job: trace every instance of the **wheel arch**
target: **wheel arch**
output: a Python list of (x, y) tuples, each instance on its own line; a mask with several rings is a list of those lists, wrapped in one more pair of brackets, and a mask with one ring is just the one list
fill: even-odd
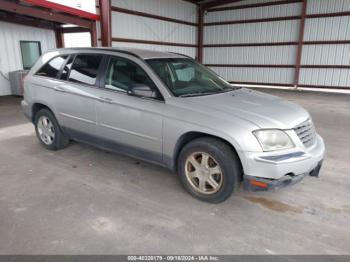
[(34, 102), (36, 103), (33, 103), (31, 111), (32, 111), (32, 121), (34, 124), (36, 114), (41, 110), (44, 109), (48, 109), (55, 117), (55, 115), (51, 109), (50, 107), (43, 103), (39, 102)]
[(172, 169), (177, 172), (177, 166), (178, 158), (182, 149), (183, 149), (185, 145), (189, 143), (193, 140), (199, 138), (205, 137), (209, 137), (217, 139), (223, 142), (229, 146), (237, 157), (239, 161), (241, 170), (242, 170), (242, 175), (241, 180), (243, 177), (243, 165), (236, 148), (227, 140), (221, 137), (203, 132), (194, 131), (190, 131), (181, 135), (177, 141), (176, 145), (175, 145), (173, 157), (172, 162)]

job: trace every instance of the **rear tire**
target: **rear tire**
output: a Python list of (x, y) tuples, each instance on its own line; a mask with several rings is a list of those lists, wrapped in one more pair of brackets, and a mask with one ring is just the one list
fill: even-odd
[(186, 190), (193, 196), (203, 201), (214, 203), (219, 203), (225, 201), (235, 190), (239, 185), (242, 172), (241, 164), (237, 155), (229, 145), (218, 139), (209, 137), (203, 137), (193, 141), (184, 146), (180, 153), (178, 160), (178, 172), (182, 183)]
[(69, 141), (68, 137), (63, 133), (55, 117), (51, 111), (47, 109), (42, 109), (35, 115), (35, 119), (34, 121), (36, 134), (40, 142), (46, 149), (53, 150), (57, 150), (65, 148), (68, 145)]

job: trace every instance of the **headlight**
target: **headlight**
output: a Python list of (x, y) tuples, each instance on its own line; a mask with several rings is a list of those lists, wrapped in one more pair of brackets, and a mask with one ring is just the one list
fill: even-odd
[(265, 151), (272, 151), (284, 149), (292, 148), (295, 146), (291, 139), (290, 138), (284, 131), (275, 129), (277, 130), (271, 129), (273, 130), (257, 130), (253, 132), (260, 144), (264, 152)]

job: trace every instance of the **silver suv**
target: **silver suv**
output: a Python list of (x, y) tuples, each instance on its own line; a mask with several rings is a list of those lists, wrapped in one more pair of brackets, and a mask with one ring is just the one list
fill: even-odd
[(181, 181), (187, 191), (201, 200), (217, 203), (226, 200), (242, 182), (245, 189), (255, 191), (283, 187), (300, 181), (305, 175), (318, 176), (324, 155), (325, 148), (322, 138), (316, 133), (309, 113), (297, 105), (273, 96), (243, 88), (234, 87), (215, 73), (192, 59), (180, 54), (133, 49), (96, 48), (55, 49), (45, 53), (33, 67), (24, 81), (25, 89), (24, 99), (22, 105), (25, 115), (34, 123), (38, 139), (45, 148), (52, 150), (61, 149), (68, 145), (69, 140), (81, 141), (103, 149), (121, 153), (164, 166), (178, 173)]

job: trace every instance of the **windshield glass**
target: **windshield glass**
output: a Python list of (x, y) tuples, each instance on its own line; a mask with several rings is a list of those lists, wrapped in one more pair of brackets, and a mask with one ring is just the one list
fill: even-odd
[(163, 82), (175, 96), (182, 96), (180, 97), (192, 96), (207, 95), (229, 91), (234, 89), (230, 84), (215, 73), (209, 69), (191, 59), (183, 58), (167, 58), (165, 59), (152, 59), (146, 60), (147, 62)]

